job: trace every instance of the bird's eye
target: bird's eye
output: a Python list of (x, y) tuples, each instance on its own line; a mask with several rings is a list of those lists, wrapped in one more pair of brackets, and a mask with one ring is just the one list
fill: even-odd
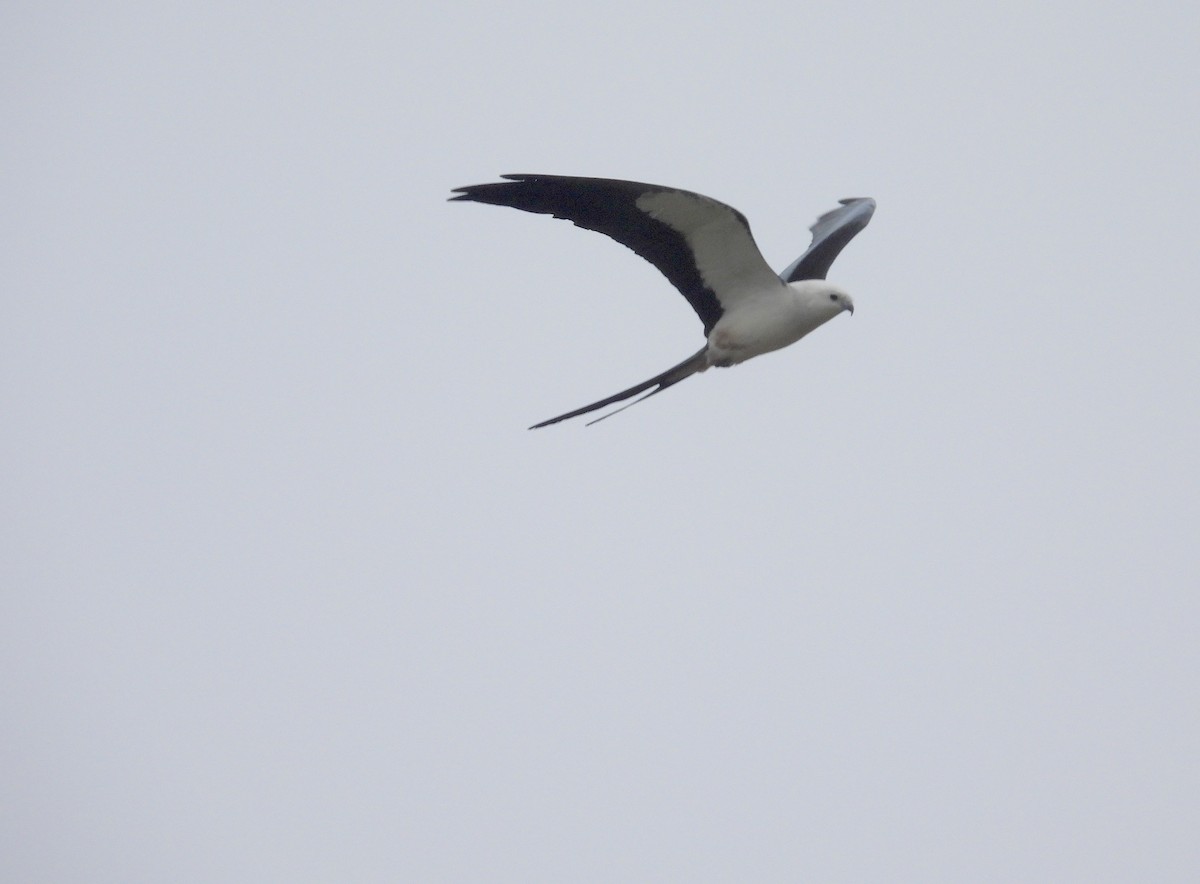
[(836, 302), (838, 299), (838, 295), (835, 293), (831, 293), (829, 296), (830, 300)]

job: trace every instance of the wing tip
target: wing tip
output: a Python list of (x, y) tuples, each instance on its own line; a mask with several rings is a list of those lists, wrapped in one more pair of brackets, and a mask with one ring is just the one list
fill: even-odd
[(487, 202), (479, 197), (490, 191), (503, 191), (518, 184), (545, 179), (552, 179), (559, 176), (554, 176), (536, 173), (509, 173), (500, 175), (501, 181), (457, 187), (452, 189), (451, 193), (456, 195), (449, 196), (446, 201), (470, 201)]

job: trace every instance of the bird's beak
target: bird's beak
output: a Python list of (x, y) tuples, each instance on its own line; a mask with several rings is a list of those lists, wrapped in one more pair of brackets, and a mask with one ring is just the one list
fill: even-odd
[(852, 303), (846, 308), (853, 316), (854, 312), (854, 305)]

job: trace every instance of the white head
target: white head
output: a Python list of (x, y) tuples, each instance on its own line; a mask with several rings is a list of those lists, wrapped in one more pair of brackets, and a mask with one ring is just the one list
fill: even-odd
[(839, 287), (824, 280), (804, 280), (792, 283), (788, 285), (816, 311), (828, 314), (826, 319), (830, 319), (844, 311), (854, 312), (854, 304), (849, 294)]

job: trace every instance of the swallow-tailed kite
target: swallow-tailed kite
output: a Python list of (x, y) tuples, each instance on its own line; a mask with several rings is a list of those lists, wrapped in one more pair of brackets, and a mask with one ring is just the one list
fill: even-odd
[(646, 392), (642, 397), (596, 420), (603, 419), (712, 366), (727, 367), (793, 343), (842, 312), (855, 309), (848, 293), (824, 280), (830, 265), (850, 240), (869, 223), (876, 206), (871, 198), (844, 199), (839, 207), (821, 216), (812, 227), (813, 239), (809, 249), (778, 277), (768, 266), (753, 239), (746, 218), (734, 208), (703, 195), (669, 187), (620, 180), (528, 174), (502, 175), (506, 181), (456, 188), (451, 199), (499, 205), (570, 220), (578, 226), (606, 234), (656, 266), (685, 297), (702, 320), (707, 342), (697, 353), (667, 371), (609, 397), (534, 425), (531, 430), (582, 415)]

